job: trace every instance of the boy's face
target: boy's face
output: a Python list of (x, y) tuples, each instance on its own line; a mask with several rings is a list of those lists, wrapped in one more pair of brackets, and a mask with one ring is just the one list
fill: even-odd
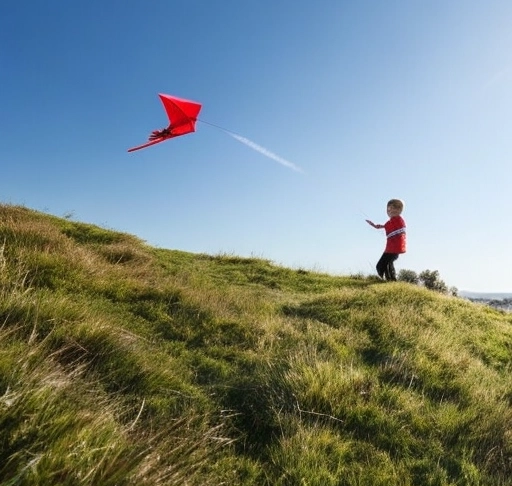
[(389, 218), (400, 215), (400, 210), (395, 207), (391, 205), (388, 205), (387, 208), (387, 214)]

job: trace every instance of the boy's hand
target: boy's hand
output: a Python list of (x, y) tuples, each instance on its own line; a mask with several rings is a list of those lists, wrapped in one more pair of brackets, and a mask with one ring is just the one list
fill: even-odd
[(373, 227), (377, 229), (382, 229), (383, 227), (383, 225), (377, 224), (375, 224), (371, 221), (367, 219), (366, 222)]

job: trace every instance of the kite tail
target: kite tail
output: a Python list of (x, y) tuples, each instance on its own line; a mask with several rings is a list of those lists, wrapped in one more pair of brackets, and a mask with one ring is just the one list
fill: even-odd
[(267, 149), (256, 143), (239, 134), (214, 124), (198, 119), (197, 120), (217, 128), (223, 131), (240, 142), (269, 158), (281, 164), (298, 172), (304, 172), (301, 168), (289, 161), (281, 157)]

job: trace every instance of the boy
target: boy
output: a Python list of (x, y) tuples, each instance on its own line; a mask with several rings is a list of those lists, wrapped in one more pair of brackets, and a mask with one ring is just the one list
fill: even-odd
[(375, 224), (369, 220), (365, 221), (376, 229), (380, 229), (384, 228), (386, 232), (387, 242), (384, 252), (376, 266), (378, 275), (388, 281), (396, 281), (396, 274), (394, 266), (394, 261), (396, 261), (400, 254), (406, 252), (406, 224), (404, 220), (401, 216), (403, 210), (404, 204), (400, 199), (391, 199), (387, 205), (387, 214), (390, 219), (383, 225), (379, 224)]

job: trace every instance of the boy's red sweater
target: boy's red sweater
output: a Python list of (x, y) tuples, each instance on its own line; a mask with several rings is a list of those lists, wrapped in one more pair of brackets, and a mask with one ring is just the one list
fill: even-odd
[(398, 253), (398, 254), (406, 252), (406, 224), (404, 220), (401, 216), (393, 216), (390, 220), (386, 222), (384, 226), (386, 233), (387, 241), (385, 251), (387, 253)]

